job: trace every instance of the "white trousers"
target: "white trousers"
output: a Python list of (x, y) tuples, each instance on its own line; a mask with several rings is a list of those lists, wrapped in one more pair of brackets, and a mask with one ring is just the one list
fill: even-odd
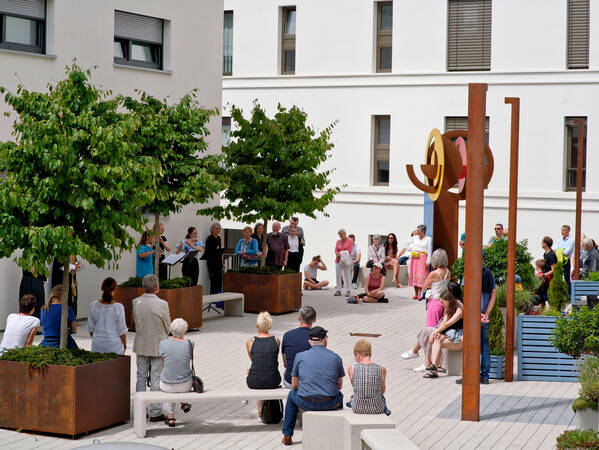
[(345, 290), (349, 292), (351, 288), (351, 275), (352, 265), (344, 265), (340, 263), (335, 263), (336, 273), (336, 290), (341, 292), (342, 286), (342, 277), (343, 279), (343, 283)]
[[(161, 379), (160, 384), (160, 390), (164, 392), (173, 393), (177, 393), (190, 392), (192, 385), (192, 379), (181, 383), (164, 383)], [(174, 414), (175, 403), (163, 403), (162, 406), (164, 413), (168, 415)]]

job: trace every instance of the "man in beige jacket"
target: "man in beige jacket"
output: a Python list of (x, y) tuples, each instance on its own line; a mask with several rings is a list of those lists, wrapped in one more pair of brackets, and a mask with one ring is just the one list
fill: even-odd
[[(136, 331), (133, 350), (136, 354), (137, 364), (137, 371), (136, 392), (142, 392), (146, 390), (146, 381), (149, 377), (151, 391), (160, 391), (159, 383), (163, 364), (158, 352), (159, 343), (168, 336), (170, 329), (170, 314), (167, 302), (159, 298), (156, 294), (159, 290), (159, 280), (154, 274), (144, 276), (142, 283), (144, 294), (133, 300), (133, 314)], [(150, 421), (157, 422), (165, 419), (160, 404), (150, 404)]]

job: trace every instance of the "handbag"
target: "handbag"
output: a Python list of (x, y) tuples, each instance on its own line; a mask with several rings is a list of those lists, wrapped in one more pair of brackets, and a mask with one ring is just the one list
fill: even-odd
[(279, 424), (283, 417), (283, 405), (282, 400), (278, 399), (279, 400), (265, 400), (262, 407), (261, 412), (261, 419), (263, 423), (268, 424)]
[(350, 254), (348, 250), (344, 250), (340, 252), (340, 263), (344, 266), (351, 266), (353, 265), (353, 261)]
[(191, 357), (192, 379), (192, 386), (191, 391), (195, 392), (200, 393), (204, 392), (204, 386), (203, 382), (200, 377), (196, 376), (195, 371), (194, 365), (193, 346), (191, 340), (186, 340), (188, 341)]

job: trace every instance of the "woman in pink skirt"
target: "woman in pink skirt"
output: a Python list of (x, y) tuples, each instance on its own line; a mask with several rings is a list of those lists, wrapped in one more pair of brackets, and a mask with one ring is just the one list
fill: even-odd
[(423, 285), (429, 273), (428, 266), (429, 268), (432, 251), (432, 238), (426, 235), (426, 225), (422, 224), (417, 227), (416, 233), (412, 238), (410, 248), (411, 252), (409, 274), (409, 285), (414, 287), (414, 294), (413, 299), (418, 299), (421, 295)]

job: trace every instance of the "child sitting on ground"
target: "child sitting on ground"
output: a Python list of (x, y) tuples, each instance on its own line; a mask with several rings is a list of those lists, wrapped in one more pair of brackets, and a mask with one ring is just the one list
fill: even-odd
[(19, 314), (10, 314), (7, 319), (6, 327), (0, 348), (0, 354), (6, 350), (20, 347), (31, 346), (38, 327), (40, 324), (40, 320), (32, 315), (35, 311), (36, 299), (33, 295), (27, 294), (22, 297), (19, 302)]
[(351, 407), (353, 412), (357, 414), (379, 414), (384, 413), (389, 416), (392, 412), (387, 408), (385, 399), (383, 395), (386, 389), (385, 381), (386, 377), (386, 369), (382, 366), (376, 364), (371, 361), (371, 343), (361, 338), (355, 345), (353, 351), (357, 364), (350, 365), (348, 368), (348, 374), (354, 390), (351, 400), (347, 403), (347, 407)]

